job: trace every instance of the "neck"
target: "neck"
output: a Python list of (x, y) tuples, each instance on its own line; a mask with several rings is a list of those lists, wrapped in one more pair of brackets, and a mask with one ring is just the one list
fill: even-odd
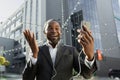
[(58, 43), (59, 42), (56, 43), (49, 41), (49, 45), (50, 43), (54, 49)]

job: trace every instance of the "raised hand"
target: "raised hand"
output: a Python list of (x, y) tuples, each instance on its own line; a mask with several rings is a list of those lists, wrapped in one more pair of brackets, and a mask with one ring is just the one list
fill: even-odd
[(37, 58), (39, 49), (38, 46), (37, 42), (34, 36), (34, 33), (29, 30), (26, 30), (26, 28), (23, 32), (24, 35), (33, 53), (33, 57), (36, 58)]
[(78, 29), (77, 32), (81, 34), (78, 35), (78, 41), (82, 46), (84, 51), (88, 58), (88, 60), (92, 60), (94, 56), (94, 40), (93, 36), (92, 36), (90, 31), (87, 29), (86, 25), (84, 25), (83, 28), (83, 30)]

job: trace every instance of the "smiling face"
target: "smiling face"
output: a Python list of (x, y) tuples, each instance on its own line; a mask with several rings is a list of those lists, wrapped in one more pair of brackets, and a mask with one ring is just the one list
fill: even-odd
[(57, 44), (60, 39), (61, 33), (61, 29), (60, 24), (56, 21), (53, 21), (49, 22), (45, 28), (44, 34), (45, 33), (48, 40), (49, 40), (50, 44), (55, 45)]

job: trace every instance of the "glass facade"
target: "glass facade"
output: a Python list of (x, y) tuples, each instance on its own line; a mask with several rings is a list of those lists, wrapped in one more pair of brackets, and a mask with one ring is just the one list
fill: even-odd
[(14, 39), (14, 33), (11, 33), (10, 38), (13, 39)]
[(16, 27), (20, 26), (21, 22), (21, 19), (18, 19), (16, 22)]
[[(32, 8), (33, 2), (34, 1), (30, 0), (30, 23), (31, 25), (32, 19), (32, 10), (33, 12)], [(29, 26), (30, 30), (32, 30), (32, 26), (30, 25), (29, 25), (30, 27)]]
[(12, 24), (11, 27), (11, 31), (14, 30), (15, 24)]
[[(86, 22), (90, 22), (90, 29), (92, 32), (93, 36), (95, 40), (95, 49), (102, 49), (101, 37), (100, 33), (100, 29), (98, 21), (97, 9), (96, 4), (96, 0), (68, 0), (69, 16), (72, 12), (73, 11), (74, 11), (73, 14), (81, 10), (82, 10), (83, 14), (83, 20), (88, 21)], [(78, 5), (75, 9), (75, 7), (78, 3)]]
[(9, 33), (9, 26), (6, 30), (6, 34)]
[(80, 11), (76, 12), (72, 15), (71, 16), (71, 21), (73, 29), (72, 27), (71, 32), (72, 36), (71, 34), (72, 40), (72, 45), (76, 47), (79, 52), (81, 49), (81, 47), (78, 42), (76, 38), (77, 38), (78, 34), (77, 29), (82, 27), (80, 26), (81, 22), (83, 19), (83, 14), (81, 9)]
[(115, 24), (117, 26), (115, 26), (117, 30), (117, 34), (119, 42), (120, 45), (120, 3), (119, 5), (120, 0), (112, 0), (112, 4), (114, 16)]

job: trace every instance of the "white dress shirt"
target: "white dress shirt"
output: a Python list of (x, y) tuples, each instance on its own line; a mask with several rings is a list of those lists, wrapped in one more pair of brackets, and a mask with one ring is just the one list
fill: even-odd
[(53, 48), (49, 43), (48, 45), (50, 54), (53, 64), (55, 63), (56, 56), (57, 50), (57, 44), (55, 48)]

